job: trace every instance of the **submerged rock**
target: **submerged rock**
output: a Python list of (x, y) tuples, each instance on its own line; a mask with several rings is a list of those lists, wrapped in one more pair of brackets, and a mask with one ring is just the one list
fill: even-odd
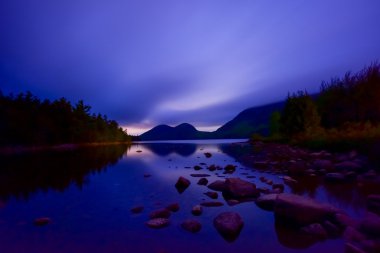
[(198, 205), (197, 205), (193, 207), (191, 212), (192, 212), (193, 215), (198, 216), (202, 214), (203, 210), (202, 206)]
[(196, 220), (190, 219), (189, 220), (185, 220), (185, 221), (181, 223), (181, 227), (186, 230), (190, 232), (195, 233), (200, 231), (202, 227), (201, 223)]
[(153, 228), (162, 228), (168, 226), (170, 224), (169, 219), (165, 218), (155, 218), (150, 220), (145, 223), (148, 227)]
[(244, 225), (244, 223), (241, 217), (238, 213), (234, 212), (225, 212), (220, 214), (215, 218), (213, 222), (214, 226), (217, 230), (222, 236), (225, 240), (231, 242), (235, 240), (239, 235)]
[(197, 165), (196, 164), (193, 168), (195, 169), (193, 170), (201, 170), (203, 168), (201, 166)]
[(207, 185), (208, 184), (208, 180), (206, 178), (203, 178), (199, 179), (199, 180), (197, 184), (200, 185)]
[(144, 207), (142, 206), (136, 206), (132, 208), (131, 207), (131, 212), (135, 214), (141, 213), (144, 209)]
[(209, 192), (204, 193), (205, 195), (213, 199), (217, 199), (218, 197), (218, 193), (217, 192), (213, 192), (209, 191)]
[(213, 155), (211, 153), (208, 152), (204, 153), (204, 154), (206, 158), (209, 158)]
[(150, 219), (159, 218), (169, 218), (171, 214), (169, 210), (165, 209), (158, 209), (160, 210), (155, 210), (150, 213), (149, 215)]
[(41, 217), (34, 220), (34, 225), (38, 226), (42, 226), (50, 224), (53, 221), (50, 218), (46, 217)]
[(171, 203), (173, 204), (169, 204), (166, 208), (168, 210), (172, 212), (177, 212), (180, 208), (179, 204), (177, 203)]
[(217, 201), (211, 201), (209, 202), (204, 202), (200, 203), (201, 206), (208, 207), (219, 207), (225, 205), (221, 202)]
[(177, 183), (175, 185), (176, 188), (179, 193), (183, 193), (189, 186), (192, 183), (189, 180), (181, 176), (177, 181)]

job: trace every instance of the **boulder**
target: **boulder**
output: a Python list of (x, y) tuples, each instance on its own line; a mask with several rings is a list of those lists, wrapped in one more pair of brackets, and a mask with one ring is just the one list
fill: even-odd
[(171, 214), (171, 212), (169, 210), (165, 209), (160, 209), (152, 211), (149, 215), (150, 219), (161, 218), (169, 218)]
[(197, 205), (193, 207), (191, 212), (192, 212), (193, 215), (198, 216), (202, 214), (203, 210), (202, 206), (198, 205)]
[(213, 199), (217, 199), (218, 198), (218, 194), (219, 193), (210, 191), (203, 194), (205, 194), (205, 195)]
[(185, 220), (185, 221), (181, 223), (181, 227), (185, 230), (190, 232), (195, 233), (200, 231), (202, 227), (201, 223), (196, 220), (190, 219), (189, 220)]
[(203, 178), (199, 179), (199, 180), (197, 184), (200, 185), (207, 185), (208, 184), (208, 180), (206, 178)]
[(208, 188), (215, 191), (224, 191), (226, 188), (225, 181), (223, 180), (217, 180), (213, 182), (208, 185)]
[(298, 181), (289, 176), (283, 176), (282, 178), (285, 184), (289, 185), (293, 185), (298, 183)]
[(177, 181), (175, 185), (176, 188), (179, 193), (183, 193), (189, 186), (190, 185), (190, 181), (187, 179), (181, 176)]
[(274, 209), (278, 194), (265, 194), (267, 195), (263, 195), (256, 199), (255, 204), (256, 202), (256, 205), (265, 210), (269, 211), (273, 211)]
[(255, 198), (259, 196), (260, 194), (259, 190), (257, 188), (256, 190), (256, 185), (250, 182), (243, 180), (239, 178), (229, 178), (225, 180), (225, 184), (226, 188), (223, 192), (225, 194), (229, 197), (233, 198), (234, 199)]
[(278, 194), (274, 210), (276, 220), (284, 222), (294, 226), (303, 226), (315, 223), (320, 223), (328, 219), (332, 219), (339, 210), (334, 207), (330, 205), (319, 203), (314, 200), (307, 197), (303, 197), (295, 194), (281, 193), (283, 194)]
[(162, 228), (168, 226), (170, 224), (169, 219), (165, 218), (155, 218), (150, 220), (145, 223), (148, 227), (153, 228)]
[(214, 226), (222, 237), (226, 240), (230, 242), (234, 241), (239, 235), (244, 225), (244, 223), (241, 217), (238, 213), (232, 212), (225, 212), (220, 214), (215, 218), (213, 222)]
[(278, 189), (279, 189), (280, 193), (282, 193), (283, 192), (285, 187), (284, 186), (283, 184), (273, 184), (272, 187), (273, 190)]
[(177, 203), (171, 203), (173, 204), (169, 204), (166, 208), (168, 210), (172, 212), (177, 212), (180, 208), (179, 204)]

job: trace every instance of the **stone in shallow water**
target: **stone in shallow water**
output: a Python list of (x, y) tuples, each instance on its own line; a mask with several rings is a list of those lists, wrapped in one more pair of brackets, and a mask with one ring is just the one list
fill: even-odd
[(168, 210), (172, 212), (177, 212), (180, 208), (179, 204), (177, 203), (171, 203), (173, 204), (169, 204), (166, 208)]
[(219, 207), (225, 205), (221, 202), (215, 201), (212, 201), (208, 202), (203, 202), (199, 205), (206, 207)]
[(231, 242), (237, 239), (244, 225), (244, 223), (241, 217), (238, 213), (234, 212), (225, 212), (220, 214), (215, 218), (213, 222), (214, 226), (222, 237), (227, 241)]
[(176, 188), (179, 193), (183, 193), (189, 186), (192, 183), (189, 180), (181, 176), (182, 177), (179, 177), (176, 184), (175, 185)]
[(165, 218), (156, 218), (152, 219), (146, 222), (146, 225), (151, 228), (162, 228), (168, 226), (170, 224), (169, 219)]
[(208, 188), (215, 191), (224, 191), (226, 188), (225, 181), (223, 180), (217, 180), (213, 182), (208, 185)]
[(204, 153), (204, 154), (206, 158), (209, 158), (213, 155), (211, 153), (208, 152)]
[(171, 214), (169, 210), (165, 209), (158, 209), (160, 210), (155, 210), (150, 213), (149, 215), (150, 219), (159, 218), (169, 218)]
[(213, 199), (217, 199), (218, 197), (218, 193), (217, 192), (213, 192), (209, 191), (209, 192), (204, 193), (205, 195)]
[(200, 231), (202, 227), (201, 223), (196, 220), (190, 219), (189, 220), (185, 220), (185, 221), (181, 223), (181, 227), (186, 230), (190, 232), (195, 233)]
[(192, 212), (193, 215), (198, 216), (202, 214), (203, 210), (202, 206), (198, 205), (197, 205), (193, 207), (191, 212)]
[(144, 207), (142, 206), (136, 206), (132, 208), (131, 207), (131, 212), (135, 214), (141, 213), (144, 209)]
[(259, 197), (260, 193), (258, 189), (256, 189), (256, 185), (250, 182), (243, 180), (239, 178), (229, 178), (225, 180), (225, 191), (222, 192), (226, 194), (230, 197), (235, 199), (250, 198)]
[(43, 226), (51, 223), (53, 221), (50, 218), (46, 217), (41, 217), (34, 220), (34, 225), (39, 226)]
[(203, 178), (199, 179), (199, 180), (197, 184), (200, 185), (207, 185), (208, 184), (208, 180), (206, 178)]
[(256, 201), (255, 200), (256, 205), (265, 210), (269, 211), (273, 211), (274, 209), (278, 194), (268, 194), (260, 196)]

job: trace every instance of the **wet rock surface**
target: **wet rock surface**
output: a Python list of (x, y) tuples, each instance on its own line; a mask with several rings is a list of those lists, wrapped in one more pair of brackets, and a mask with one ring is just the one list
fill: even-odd
[(243, 219), (241, 217), (238, 213), (234, 212), (225, 212), (220, 214), (215, 218), (213, 222), (214, 226), (221, 236), (227, 241), (231, 242), (237, 239), (244, 225)]
[(200, 231), (202, 227), (201, 223), (199, 221), (191, 219), (187, 220), (186, 220), (180, 224), (183, 229), (193, 233), (196, 233)]
[(158, 228), (162, 228), (167, 227), (170, 223), (169, 219), (165, 218), (155, 218), (150, 220), (145, 223), (148, 227), (158, 229)]

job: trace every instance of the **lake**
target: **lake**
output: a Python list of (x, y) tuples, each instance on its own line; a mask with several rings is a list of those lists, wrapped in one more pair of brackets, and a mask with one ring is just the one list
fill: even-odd
[[(0, 252), (25, 252), (32, 253), (57, 252), (213, 252), (344, 252), (344, 239), (330, 239), (310, 245), (306, 244), (275, 224), (272, 212), (261, 210), (253, 201), (231, 206), (219, 195), (218, 200), (225, 204), (220, 207), (205, 207), (202, 215), (196, 217), (191, 214), (192, 207), (200, 202), (212, 200), (204, 194), (209, 188), (197, 184), (199, 178), (191, 177), (192, 173), (210, 173), (209, 182), (226, 177), (238, 177), (264, 187), (259, 177), (264, 176), (276, 183), (284, 183), (278, 175), (260, 171), (240, 163), (238, 157), (240, 152), (249, 152), (252, 147), (241, 140), (208, 140), (203, 141), (178, 141), (146, 143), (136, 143), (130, 146), (117, 145), (83, 148), (72, 150), (39, 152), (1, 157), (0, 180)], [(294, 188), (285, 185), (285, 191), (309, 196), (342, 209), (354, 217), (362, 217), (365, 210), (365, 200), (351, 185), (345, 189), (308, 183)], [(233, 211), (239, 213), (244, 221), (244, 226), (238, 238), (232, 242), (225, 241), (213, 227), (213, 220), (220, 212)], [(145, 225), (151, 211), (164, 207), (172, 203), (178, 203), (181, 209), (177, 212), (171, 214), (169, 227), (153, 229)], [(230, 164), (238, 166), (234, 174), (225, 175), (217, 171), (211, 172), (205, 169), (195, 172), (192, 166), (202, 164), (223, 166)], [(193, 234), (181, 228), (181, 222), (189, 218), (194, 218), (202, 224), (201, 232)], [(174, 186), (179, 176), (185, 177), (191, 181), (190, 187), (180, 194)], [(40, 217), (50, 217), (51, 223), (44, 226), (35, 226), (34, 220)], [(137, 206), (144, 206), (143, 212), (134, 215), (130, 209)], [(205, 151), (213, 155), (206, 159)]]

